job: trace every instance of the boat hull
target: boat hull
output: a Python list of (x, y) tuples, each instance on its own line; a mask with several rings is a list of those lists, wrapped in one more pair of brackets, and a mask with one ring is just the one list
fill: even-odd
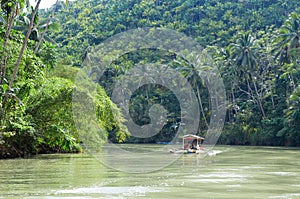
[(195, 149), (180, 149), (178, 150), (170, 150), (171, 153), (182, 154), (203, 154), (207, 153), (207, 151), (202, 149), (197, 149), (199, 150)]

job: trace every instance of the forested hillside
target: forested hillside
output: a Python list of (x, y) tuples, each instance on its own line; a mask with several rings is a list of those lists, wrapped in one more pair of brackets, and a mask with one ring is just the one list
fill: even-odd
[[(38, 13), (38, 9), (31, 7), (24, 0), (16, 1), (0, 1), (1, 8), (0, 13), (0, 70), (0, 108), (0, 158), (21, 157), (39, 153), (68, 152), (76, 152), (81, 151), (79, 133), (73, 121), (72, 108), (72, 93), (75, 88), (74, 79), (79, 69), (62, 64), (59, 58), (60, 50), (53, 44), (47, 41), (54, 41), (47, 37), (41, 38), (46, 26), (50, 29), (58, 26), (47, 19), (43, 20)], [(99, 126), (103, 127), (105, 136), (103, 141), (106, 141), (108, 135), (115, 138), (114, 141), (124, 141), (128, 133), (126, 128), (120, 129), (122, 118), (114, 118), (112, 111), (118, 112), (117, 108), (110, 100), (101, 86), (98, 85), (97, 91), (97, 95), (90, 95), (95, 102), (98, 113)]]
[(129, 0), (119, 1), (109, 0), (87, 1), (79, 0), (75, 2), (71, 2), (69, 7), (60, 6), (56, 7), (57, 12), (55, 17), (60, 24), (60, 29), (52, 33), (52, 37), (59, 45), (64, 47), (68, 56), (67, 61), (72, 61), (72, 64), (80, 66), (86, 48), (92, 45), (97, 45), (109, 37), (123, 31), (140, 27), (163, 27), (173, 29), (192, 37), (203, 46), (212, 45), (225, 47), (233, 40), (233, 36), (242, 31), (249, 31), (255, 33), (262, 31), (274, 32), (275, 28), (279, 28), (287, 18), (290, 13), (299, 9), (300, 3), (295, 0), (290, 1), (284, 0), (280, 1), (254, 0), (249, 1), (233, 0), (229, 1), (215, 0), (210, 1), (202, 0), (177, 0), (173, 1), (153, 0), (149, 1), (145, 0)]
[[(59, 7), (56, 11), (56, 18), (61, 28), (51, 32), (51, 36), (63, 50), (62, 60), (66, 63), (80, 67), (90, 49), (112, 36), (123, 31), (140, 27), (161, 27), (175, 30), (183, 33), (193, 38), (210, 52), (219, 68), (226, 88), (228, 107), (225, 128), (219, 143), (224, 144), (271, 145), (300, 146), (299, 80), (300, 2), (295, 0), (289, 1), (285, 0), (271, 1), (260, 0), (242, 1), (226, 1), (184, 0), (167, 1), (155, 0), (151, 1), (141, 0), (103, 1), (78, 1), (73, 3), (68, 7)], [(123, 73), (122, 69), (131, 68), (140, 58), (154, 62), (167, 62), (176, 67), (177, 60), (171, 55), (160, 52), (147, 51), (138, 53), (136, 57), (129, 55), (122, 58), (115, 66), (111, 66), (113, 73), (106, 73), (107, 77), (101, 80), (100, 84), (104, 86), (110, 96), (112, 81)], [(172, 124), (177, 117), (173, 117), (171, 121), (160, 134), (150, 139), (134, 139), (130, 141), (145, 142), (168, 141), (172, 134)], [(205, 99), (201, 102), (205, 111), (210, 106), (207, 98), (208, 92), (203, 82), (199, 81), (193, 89)], [(198, 134), (204, 135), (209, 121), (209, 110), (202, 114)], [(144, 105), (142, 109), (146, 109), (155, 102), (156, 91), (153, 87), (148, 94), (152, 95), (150, 102), (140, 101)], [(187, 65), (179, 70), (191, 81), (193, 76)], [(140, 114), (145, 115), (144, 111), (136, 109)], [(177, 104), (173, 102), (173, 110), (176, 110)], [(44, 12), (45, 17), (48, 12)]]
[[(72, 117), (72, 92), (75, 87), (74, 79), (93, 48), (112, 36), (130, 29), (150, 27), (166, 28), (183, 33), (198, 42), (212, 57), (224, 81), (228, 103), (224, 130), (219, 140), (221, 144), (300, 146), (300, 88), (299, 84), (300, 72), (300, 2), (296, 0), (276, 0), (272, 1), (262, 0), (164, 0), (78, 0), (73, 2), (61, 1), (48, 10), (39, 10), (29, 6), (25, 0), (0, 0), (1, 9), (0, 13), (1, 89), (1, 108), (0, 157), (15, 157), (30, 154), (50, 152), (69, 152), (81, 150), (80, 139)], [(155, 142), (170, 141), (180, 120), (180, 107), (173, 94), (158, 86), (151, 85), (138, 89), (132, 97), (131, 106), (132, 118), (138, 125), (150, 124), (148, 113), (151, 106), (159, 101), (170, 113), (168, 122), (158, 134), (150, 138), (142, 139), (133, 137), (129, 138), (129, 133), (122, 123), (124, 120), (116, 106), (110, 100), (115, 81), (129, 69), (139, 63), (160, 63), (167, 64), (178, 70), (190, 83), (195, 93), (198, 97), (201, 110), (199, 126), (197, 134), (205, 136), (211, 115), (208, 88), (186, 61), (170, 52), (148, 49), (124, 55), (107, 67), (99, 81), (95, 101), (99, 125), (105, 129), (105, 137), (115, 142)], [(113, 111), (118, 112), (118, 118), (114, 118)]]

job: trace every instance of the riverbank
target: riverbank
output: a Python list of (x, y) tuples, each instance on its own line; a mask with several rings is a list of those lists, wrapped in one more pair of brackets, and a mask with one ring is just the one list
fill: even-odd
[[(29, 158), (36, 157), (40, 155), (63, 154), (79, 154), (85, 151), (81, 147), (77, 147), (77, 150), (69, 151), (65, 151), (61, 149), (57, 148), (45, 148), (45, 149), (35, 153), (29, 153), (31, 152), (25, 150), (23, 151), (17, 150), (13, 148), (6, 148), (1, 145), (0, 146), (0, 160), (2, 159), (6, 159)], [(139, 152), (145, 150), (142, 148), (146, 147), (146, 149), (152, 148), (150, 147), (152, 146), (161, 147), (164, 145), (172, 146), (171, 145), (158, 143), (160, 144), (143, 144), (145, 143), (137, 144), (130, 143), (126, 144), (119, 144), (115, 145), (117, 146), (122, 150), (127, 150), (133, 152), (135, 152), (138, 148)], [(299, 150), (300, 152), (300, 147), (277, 146), (261, 146), (239, 145), (228, 145), (218, 144), (213, 148), (218, 147), (231, 147), (258, 148), (287, 150)]]
[(32, 151), (24, 150), (18, 150), (13, 147), (9, 148), (0, 145), (0, 159), (8, 159), (25, 158), (29, 158), (37, 155), (48, 154), (64, 154), (68, 153), (70, 154), (74, 153), (78, 153), (82, 152), (82, 149), (77, 147), (77, 150), (67, 151), (57, 148), (50, 148), (40, 149), (40, 151), (35, 153), (30, 152)]

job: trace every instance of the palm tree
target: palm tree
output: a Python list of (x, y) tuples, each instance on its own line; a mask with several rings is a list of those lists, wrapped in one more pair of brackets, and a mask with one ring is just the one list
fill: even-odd
[[(52, 17), (46, 21), (39, 21), (39, 19), (38, 12), (36, 15), (29, 39), (36, 41), (38, 41), (40, 45), (40, 41), (42, 40), (46, 40), (46, 41), (54, 43), (55, 42), (44, 33), (47, 31), (48, 27), (52, 27), (55, 28), (58, 26), (57, 24), (52, 22)], [(13, 26), (13, 29), (21, 31), (26, 35), (28, 28), (29, 28), (31, 16), (33, 12), (33, 10), (32, 9), (31, 13), (24, 13), (18, 17), (18, 21), (17, 19), (18, 24), (15, 26)], [(40, 33), (43, 31), (43, 34)], [(49, 21), (50, 19), (50, 23)]]
[[(37, 54), (41, 44), (44, 39), (44, 38), (49, 41), (50, 38), (47, 37), (46, 34), (47, 31), (50, 26), (53, 25), (53, 18), (56, 10), (58, 6), (61, 6), (61, 4), (59, 0), (57, 0), (52, 9), (53, 9), (51, 14), (49, 18), (48, 17), (48, 21), (47, 23), (43, 25), (44, 30), (42, 34), (34, 51), (35, 54)], [(69, 0), (66, 0), (65, 2), (68, 7)]]
[[(207, 119), (207, 115), (205, 110), (204, 109), (203, 105), (204, 103), (202, 100), (201, 96), (200, 87), (199, 85), (205, 85), (205, 83), (203, 79), (199, 78), (197, 69), (194, 66), (190, 65), (186, 65), (182, 67), (180, 71), (188, 80), (190, 82), (193, 89), (196, 89), (196, 95), (198, 102), (199, 107), (204, 120), (205, 126), (204, 128), (208, 128), (209, 126)], [(201, 132), (201, 121), (199, 120), (198, 130), (196, 131)], [(182, 65), (184, 65), (183, 63)]]
[(296, 87), (295, 82), (299, 82), (299, 76), (297, 75), (298, 67), (299, 63), (298, 63), (300, 56), (300, 15), (294, 12), (289, 15), (289, 18), (285, 21), (283, 25), (279, 30), (278, 36), (274, 39), (273, 43), (275, 47), (272, 51), (274, 53), (275, 51), (275, 57), (278, 61), (283, 73), (282, 73), (281, 77), (288, 77), (289, 81), (290, 81), (292, 86), (293, 91)]
[[(256, 82), (258, 78), (257, 75), (256, 71), (258, 71), (258, 65), (256, 53), (257, 49), (256, 46), (256, 42), (253, 36), (252, 36), (248, 33), (243, 33), (245, 34), (241, 34), (239, 38), (237, 39), (236, 43), (232, 43), (229, 48), (231, 52), (233, 61), (234, 61), (236, 68), (237, 66), (236, 70), (238, 77), (246, 79), (248, 90), (247, 94), (253, 98), (257, 103), (261, 111), (263, 117), (266, 118), (266, 116), (262, 103), (262, 97), (258, 90)], [(252, 81), (255, 93), (254, 95), (251, 86), (251, 81)]]
[(232, 56), (236, 64), (236, 65), (241, 68), (238, 70), (240, 74), (238, 75), (249, 75), (246, 73), (252, 73), (250, 72), (257, 69), (257, 59), (255, 53), (256, 49), (255, 48), (255, 39), (249, 33), (245, 33), (240, 36), (240, 38), (238, 38), (237, 42), (230, 45), (230, 49), (232, 53)]
[(285, 22), (283, 26), (279, 29), (279, 35), (275, 38), (273, 44), (274, 42), (275, 47), (272, 52), (276, 52), (275, 57), (279, 61), (280, 65), (293, 62), (300, 54), (300, 47), (300, 15), (294, 12), (289, 15), (289, 17)]

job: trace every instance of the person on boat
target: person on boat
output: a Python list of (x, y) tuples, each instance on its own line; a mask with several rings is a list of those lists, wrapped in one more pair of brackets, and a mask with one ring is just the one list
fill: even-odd
[(190, 149), (196, 149), (194, 142), (193, 141), (190, 147)]
[(190, 148), (193, 149), (197, 149), (198, 145), (197, 147), (197, 140), (196, 139), (192, 141)]

